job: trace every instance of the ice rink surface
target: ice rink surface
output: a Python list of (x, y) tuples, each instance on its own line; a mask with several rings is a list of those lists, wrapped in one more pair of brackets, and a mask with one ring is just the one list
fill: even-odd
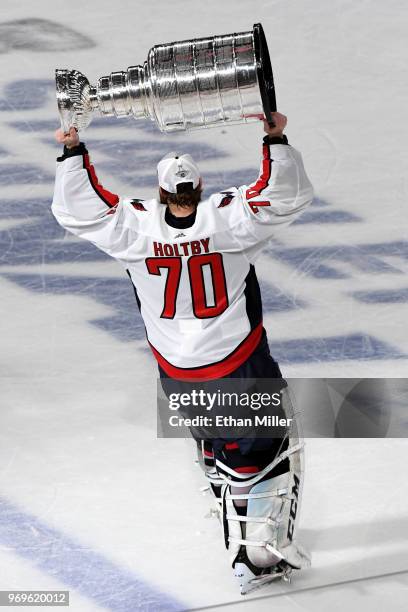
[[(40, 0), (34, 5), (3, 0), (0, 21), (0, 288), (1, 292), (0, 417), (0, 589), (69, 589), (74, 612), (147, 612), (200, 609), (249, 610), (336, 610), (407, 609), (408, 523), (407, 439), (309, 439), (306, 446), (306, 477), (299, 539), (313, 552), (313, 567), (295, 577), (291, 585), (275, 584), (242, 599), (233, 578), (217, 521), (207, 517), (212, 500), (199, 490), (204, 484), (191, 441), (156, 439), (156, 365), (145, 344), (143, 326), (135, 307), (133, 291), (121, 268), (92, 246), (64, 233), (50, 214), (56, 147), (52, 133), (58, 125), (53, 78), (55, 68), (78, 68), (94, 82), (98, 77), (143, 62), (153, 44), (248, 29), (259, 20), (265, 28), (274, 69), (279, 109), (290, 117), (287, 131), (290, 142), (301, 151), (316, 192), (315, 202), (301, 219), (267, 249), (256, 267), (264, 295), (265, 322), (272, 350), (287, 377), (406, 377), (408, 372), (407, 98), (406, 63), (406, 2), (365, 0), (237, 2), (129, 2)], [(100, 118), (83, 134), (103, 183), (114, 192), (145, 198), (156, 193), (155, 164), (166, 151), (177, 148), (193, 154), (201, 166), (207, 193), (256, 179), (260, 152), (261, 126), (243, 125), (169, 136), (161, 135), (151, 123)]]

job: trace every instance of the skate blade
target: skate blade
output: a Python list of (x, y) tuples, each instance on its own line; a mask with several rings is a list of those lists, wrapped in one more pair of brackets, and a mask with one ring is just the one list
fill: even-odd
[(278, 572), (280, 573), (275, 573), (265, 576), (260, 577), (255, 579), (246, 585), (245, 587), (241, 588), (241, 594), (245, 595), (271, 583), (279, 579), (283, 579), (289, 581), (291, 579), (287, 579), (284, 572)]
[(241, 595), (245, 595), (270, 583), (282, 578), (289, 582), (291, 571), (285, 571), (271, 572), (273, 573), (259, 576), (255, 576), (245, 564), (241, 563), (236, 563), (234, 570), (234, 574), (239, 583)]

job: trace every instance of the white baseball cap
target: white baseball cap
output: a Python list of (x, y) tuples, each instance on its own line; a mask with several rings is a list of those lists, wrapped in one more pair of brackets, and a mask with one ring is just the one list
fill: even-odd
[(159, 185), (165, 190), (170, 193), (176, 193), (179, 191), (178, 186), (182, 184), (191, 183), (194, 190), (198, 185), (200, 180), (200, 172), (192, 157), (188, 154), (180, 154), (172, 151), (159, 161), (157, 168)]

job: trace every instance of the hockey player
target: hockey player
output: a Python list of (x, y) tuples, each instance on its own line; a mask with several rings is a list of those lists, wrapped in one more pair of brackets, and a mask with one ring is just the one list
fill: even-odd
[[(281, 378), (280, 368), (270, 354), (262, 318), (262, 304), (254, 263), (263, 247), (311, 203), (313, 195), (299, 152), (289, 145), (283, 133), (288, 119), (282, 114), (274, 113), (274, 128), (265, 121), (260, 175), (252, 185), (230, 188), (201, 201), (202, 179), (197, 165), (190, 155), (171, 153), (158, 162), (159, 197), (147, 200), (121, 198), (100, 186), (86, 148), (73, 127), (68, 134), (56, 131), (57, 141), (65, 145), (63, 155), (58, 158), (52, 211), (59, 223), (70, 232), (91, 242), (123, 264), (133, 284), (138, 305), (145, 324), (147, 340), (158, 363), (161, 377), (185, 381), (230, 378)], [(299, 515), (302, 479), (302, 450), (296, 431), (292, 429), (284, 439), (202, 440), (201, 446), (208, 477), (219, 503), (226, 544), (243, 593), (259, 585), (307, 565), (309, 559), (295, 540), (295, 528)]]

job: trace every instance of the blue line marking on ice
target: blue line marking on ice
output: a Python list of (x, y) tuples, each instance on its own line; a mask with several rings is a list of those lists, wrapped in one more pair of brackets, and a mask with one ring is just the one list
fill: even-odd
[[(31, 132), (38, 133), (42, 135), (47, 133), (51, 134), (50, 139), (54, 145), (60, 147), (56, 145), (52, 138), (53, 132), (58, 128), (58, 121), (56, 117), (55, 119), (36, 119), (7, 121), (7, 124), (16, 130), (26, 132), (28, 125)], [(102, 118), (94, 118), (92, 121), (92, 130), (99, 127), (105, 128), (114, 127), (116, 131), (121, 127), (129, 128), (129, 123), (131, 123), (134, 129), (140, 129), (141, 125), (136, 123), (133, 117), (122, 117), (118, 118), (114, 117), (106, 117)]]
[(407, 354), (402, 353), (396, 348), (372, 336), (360, 333), (343, 336), (300, 338), (284, 341), (274, 340), (270, 341), (271, 354), (279, 363), (298, 363), (329, 362), (347, 360), (370, 360), (407, 358)]
[(52, 183), (54, 180), (54, 176), (37, 166), (30, 164), (0, 164), (0, 185), (31, 184), (37, 184)]
[(292, 225), (299, 225), (313, 223), (351, 223), (360, 222), (363, 220), (356, 215), (345, 211), (333, 209), (331, 210), (314, 210), (312, 208), (305, 211), (300, 218), (295, 221)]
[(127, 277), (121, 279), (101, 277), (80, 277), (26, 274), (4, 274), (3, 276), (30, 291), (37, 293), (49, 293), (55, 295), (67, 294), (72, 295), (78, 295), (92, 299), (107, 306), (113, 311), (112, 315), (89, 321), (90, 323), (107, 332), (120, 341), (125, 342), (143, 339), (145, 335), (145, 328), (137, 306), (132, 285)]
[(26, 132), (29, 127), (30, 132), (41, 133), (50, 133), (50, 140), (53, 133), (58, 127), (58, 123), (57, 119), (49, 120), (45, 120), (31, 119), (26, 121), (21, 120), (8, 122), (9, 126), (17, 130), (22, 132)]
[(29, 222), (0, 231), (0, 264), (7, 265), (34, 265), (50, 263), (97, 261), (108, 260), (108, 256), (97, 249), (91, 244), (83, 240), (70, 238), (66, 239), (68, 235), (57, 223), (50, 210), (50, 203), (41, 199), (32, 198), (27, 200), (3, 200), (0, 209), (0, 218), (23, 219)]
[(357, 300), (366, 303), (372, 304), (374, 303), (379, 304), (400, 303), (404, 303), (408, 302), (408, 288), (400, 288), (402, 289), (390, 290), (359, 291), (357, 291), (350, 294)]
[[(8, 125), (19, 131), (26, 131), (28, 122), (32, 132), (44, 133), (48, 132), (52, 134), (58, 126), (58, 120), (56, 118), (51, 120), (45, 119), (30, 119), (29, 122), (20, 120), (13, 121), (9, 121)], [(128, 128), (131, 123), (133, 128), (141, 129), (141, 124), (135, 122), (135, 118), (131, 117), (112, 117), (94, 118), (92, 121), (92, 129), (100, 127), (104, 128), (114, 127), (116, 130), (122, 127)], [(156, 133), (157, 135), (157, 128), (154, 128)]]
[[(0, 99), (0, 111), (16, 111), (37, 109), (43, 107), (49, 95), (55, 95), (55, 82), (50, 80), (34, 79), (25, 79), (9, 82), (4, 89), (4, 97)], [(27, 130), (27, 123), (25, 123), (26, 128)]]
[[(113, 612), (180, 612), (189, 608), (171, 596), (162, 592), (156, 587), (139, 578), (125, 568), (121, 568), (98, 552), (80, 543), (2, 498), (0, 498), (0, 543), (28, 561), (39, 570), (46, 573), (100, 606)], [(133, 536), (137, 538), (137, 529)]]
[(54, 225), (56, 224), (55, 219), (52, 215), (50, 209), (51, 205), (51, 201), (40, 198), (32, 198), (30, 199), (2, 199), (0, 210), (0, 218), (15, 218), (30, 219), (41, 217), (45, 217), (48, 215), (49, 219), (53, 221)]
[(305, 210), (302, 214), (292, 225), (296, 225), (314, 223), (350, 223), (361, 222), (364, 220), (355, 214), (342, 210), (333, 208), (331, 204), (326, 200), (317, 196), (313, 200), (311, 207)]
[(204, 143), (196, 143), (178, 138), (175, 142), (172, 143), (160, 136), (154, 140), (150, 139), (121, 140), (117, 139), (106, 140), (99, 140), (91, 137), (87, 139), (86, 143), (90, 150), (99, 151), (109, 158), (110, 163), (107, 167), (108, 170), (112, 167), (110, 162), (122, 165), (135, 171), (140, 164), (156, 176), (156, 182), (157, 184), (156, 164), (170, 148), (181, 150), (194, 156), (197, 163), (204, 160), (210, 160), (223, 158), (224, 154), (221, 150), (211, 145)]
[(352, 276), (347, 270), (341, 270), (329, 264), (332, 262), (340, 266), (346, 264), (365, 273), (387, 274), (391, 273), (398, 274), (404, 274), (403, 270), (387, 262), (384, 258), (389, 257), (399, 258), (408, 261), (408, 241), (395, 241), (390, 242), (363, 244), (319, 247), (320, 246), (289, 248), (283, 248), (273, 245), (266, 247), (265, 252), (274, 259), (280, 259), (306, 276), (317, 278), (348, 278)]
[(274, 312), (283, 312), (307, 307), (305, 301), (287, 293), (283, 293), (282, 290), (268, 282), (259, 279), (259, 282), (261, 293), (263, 309), (265, 313)]

